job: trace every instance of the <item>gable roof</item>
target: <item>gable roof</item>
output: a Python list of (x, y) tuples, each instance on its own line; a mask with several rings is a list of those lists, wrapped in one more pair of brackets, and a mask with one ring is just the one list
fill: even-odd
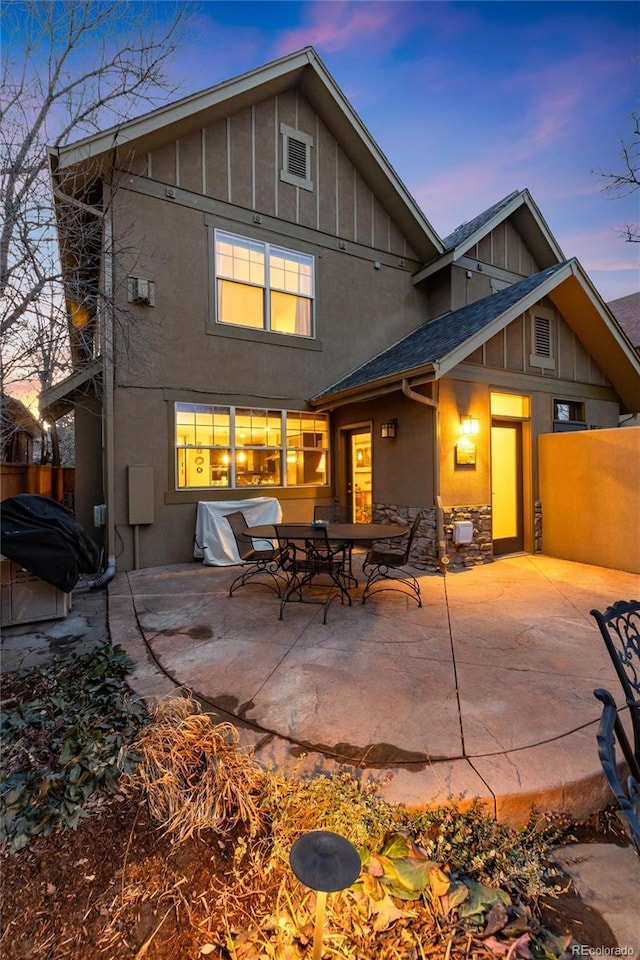
[(64, 147), (50, 151), (50, 165), (54, 175), (69, 167), (89, 161), (111, 163), (112, 152), (117, 149), (120, 162), (126, 163), (128, 156), (135, 151), (148, 152), (167, 142), (169, 138), (176, 139), (258, 102), (298, 87), (375, 193), (421, 259), (426, 262), (444, 250), (443, 243), (312, 47), (306, 48), (224, 82)]
[(528, 189), (514, 191), (485, 210), (471, 220), (460, 225), (442, 241), (445, 248), (443, 253), (416, 272), (412, 278), (415, 285), (463, 256), (482, 239), (503, 222), (510, 219), (523, 238), (539, 267), (545, 268), (564, 260), (564, 255)]
[(480, 300), (428, 322), (311, 399), (313, 406), (333, 407), (356, 400), (364, 393), (370, 396), (400, 388), (402, 379), (437, 379), (444, 376), (476, 349), (545, 296), (549, 296), (572, 327), (587, 350), (594, 356), (630, 411), (640, 409), (640, 363), (626, 337), (611, 321), (598, 295), (577, 260), (573, 259), (555, 265)]
[(0, 416), (3, 430), (13, 428), (23, 431), (35, 439), (39, 439), (42, 434), (40, 425), (29, 409), (21, 400), (2, 391), (0, 395)]
[(442, 240), (446, 251), (453, 250), (458, 247), (462, 248), (467, 242), (477, 234), (483, 235), (486, 231), (486, 225), (498, 217), (502, 210), (518, 196), (517, 189), (507, 196), (491, 206), (471, 220), (460, 225)]
[(616, 319), (622, 326), (634, 346), (640, 350), (640, 292), (636, 292), (627, 296), (615, 299), (606, 303)]

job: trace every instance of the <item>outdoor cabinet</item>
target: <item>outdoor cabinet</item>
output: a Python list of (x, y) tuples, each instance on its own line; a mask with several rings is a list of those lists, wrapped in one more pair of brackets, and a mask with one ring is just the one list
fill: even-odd
[(18, 564), (4, 557), (0, 559), (1, 581), (0, 591), (1, 621), (2, 627), (45, 620), (65, 618), (71, 608), (71, 595), (62, 591), (27, 571)]

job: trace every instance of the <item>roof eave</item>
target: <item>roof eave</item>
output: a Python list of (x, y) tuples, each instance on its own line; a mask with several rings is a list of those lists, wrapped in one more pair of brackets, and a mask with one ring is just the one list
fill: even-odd
[(438, 365), (429, 363), (383, 377), (342, 390), (331, 392), (326, 392), (313, 398), (308, 402), (316, 409), (333, 409), (350, 403), (361, 402), (385, 395), (401, 389), (403, 379), (410, 380), (412, 385), (431, 381), (437, 378)]
[[(575, 259), (570, 261), (571, 273), (569, 283), (559, 284), (548, 294), (564, 316), (572, 315), (571, 325), (584, 347), (597, 361), (599, 366), (631, 414), (640, 412), (640, 359), (631, 342), (614, 318), (579, 262)], [(575, 309), (575, 296), (580, 298), (579, 310)], [(602, 323), (605, 329), (603, 337)]]
[(441, 256), (429, 262), (413, 275), (412, 283), (416, 285), (463, 256), (485, 236), (505, 220), (518, 212), (521, 208), (525, 208), (537, 227), (542, 241), (538, 246), (546, 249), (540, 267), (548, 266), (547, 260), (561, 262), (566, 259), (562, 251), (529, 191), (526, 189), (521, 191), (493, 217), (457, 246), (448, 250)]
[(97, 357), (86, 366), (74, 372), (60, 382), (41, 392), (39, 399), (40, 414), (44, 418), (56, 420), (72, 410), (79, 395), (86, 395), (86, 387), (102, 373), (103, 365), (102, 357)]
[(127, 146), (132, 152), (136, 144), (147, 152), (166, 139), (168, 127), (178, 137), (194, 127), (205, 126), (221, 116), (254, 103), (257, 91), (262, 100), (296, 86), (300, 88), (366, 179), (421, 261), (430, 260), (444, 251), (443, 243), (312, 47), (306, 48), (181, 100), (62, 148), (50, 150), (50, 166), (61, 174), (64, 169), (86, 164), (95, 169), (117, 150), (121, 163), (126, 162)]

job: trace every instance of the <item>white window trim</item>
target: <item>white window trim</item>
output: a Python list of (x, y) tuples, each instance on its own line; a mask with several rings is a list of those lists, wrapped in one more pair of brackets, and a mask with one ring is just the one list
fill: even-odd
[[(280, 180), (309, 191), (313, 191), (314, 185), (311, 175), (311, 150), (313, 146), (313, 137), (284, 123), (280, 123), (280, 131), (282, 138), (282, 168), (280, 172)], [(288, 168), (289, 164), (289, 139), (293, 139), (304, 144), (306, 153), (305, 162), (306, 175), (304, 178), (291, 173)]]
[[(236, 330), (251, 334), (265, 334), (271, 337), (281, 337), (308, 342), (316, 339), (316, 284), (315, 280), (316, 260), (315, 255), (296, 250), (278, 242), (271, 242), (240, 234), (232, 230), (222, 227), (213, 229), (213, 318), (216, 326), (224, 330)], [(265, 260), (264, 264), (265, 278), (264, 285), (247, 282), (247, 286), (255, 286), (263, 291), (264, 326), (260, 327), (237, 325), (218, 320), (217, 293), (217, 279), (230, 279), (225, 277), (219, 278), (217, 273), (216, 240), (219, 233), (232, 238), (260, 243), (264, 247)], [(271, 304), (269, 295), (274, 288), (278, 292), (285, 292), (271, 286), (270, 271), (270, 255), (273, 248), (296, 255), (300, 254), (309, 258), (312, 262), (311, 285), (311, 293), (308, 297), (303, 294), (296, 295), (310, 301), (310, 311), (311, 329), (309, 334), (291, 333), (271, 329)]]
[[(287, 440), (287, 415), (310, 412), (285, 409), (279, 409), (281, 420), (281, 435), (282, 441), (279, 446), (247, 445), (237, 445), (235, 439), (235, 424), (237, 411), (247, 409), (245, 404), (230, 405), (215, 403), (203, 404), (199, 401), (183, 400), (175, 400), (172, 405), (173, 412), (174, 474), (174, 491), (179, 495), (199, 490), (216, 491), (244, 491), (257, 488), (236, 484), (236, 456), (239, 451), (257, 449), (261, 451), (270, 450), (279, 451), (281, 460), (281, 482), (277, 484), (265, 483), (262, 487), (265, 491), (284, 488), (302, 490), (310, 489), (310, 484), (289, 484), (287, 480), (287, 453), (292, 451), (299, 452), (309, 451), (323, 453), (326, 458), (326, 480), (314, 485), (320, 487), (328, 487), (331, 483), (330, 436), (328, 431), (330, 426), (328, 415), (314, 412), (314, 417), (325, 420), (327, 427), (327, 447), (311, 447), (288, 445)], [(178, 453), (180, 449), (194, 448), (193, 444), (178, 444), (176, 424), (178, 404), (187, 404), (197, 406), (207, 406), (224, 407), (229, 411), (230, 425), (230, 441), (228, 447), (215, 444), (202, 444), (197, 446), (204, 450), (228, 449), (230, 453), (229, 472), (229, 483), (223, 486), (204, 484), (200, 486), (179, 486), (178, 481), (179, 474)], [(252, 407), (254, 411), (274, 412), (274, 408)]]

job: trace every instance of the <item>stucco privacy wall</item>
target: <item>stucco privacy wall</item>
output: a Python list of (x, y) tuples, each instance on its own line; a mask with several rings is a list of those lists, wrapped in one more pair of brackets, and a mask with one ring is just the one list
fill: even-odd
[(540, 435), (539, 440), (539, 472), (542, 513), (544, 553), (564, 559), (640, 573), (640, 426), (624, 429), (611, 429)]

